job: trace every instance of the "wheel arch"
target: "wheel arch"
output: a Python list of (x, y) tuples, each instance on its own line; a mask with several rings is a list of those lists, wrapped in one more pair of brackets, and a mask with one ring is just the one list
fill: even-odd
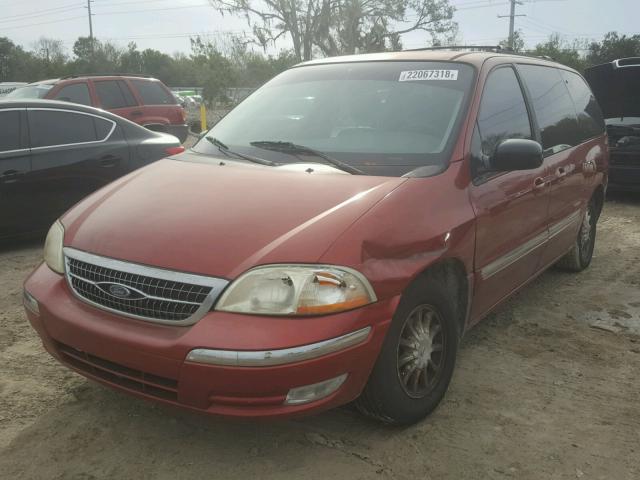
[(592, 195), (592, 198), (595, 202), (598, 219), (603, 209), (605, 198), (605, 191), (603, 186), (601, 184), (597, 186)]
[(470, 289), (469, 280), (464, 263), (458, 258), (451, 257), (439, 260), (423, 269), (410, 283), (408, 287), (422, 279), (429, 278), (445, 284), (448, 291), (452, 292), (453, 299), (455, 307), (456, 322), (460, 339), (465, 332), (470, 301)]

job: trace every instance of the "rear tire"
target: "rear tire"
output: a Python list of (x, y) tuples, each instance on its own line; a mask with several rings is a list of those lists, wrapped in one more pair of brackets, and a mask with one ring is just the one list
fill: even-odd
[(590, 265), (593, 255), (595, 245), (596, 231), (596, 226), (598, 218), (598, 210), (594, 199), (591, 199), (584, 214), (580, 228), (573, 246), (569, 252), (557, 262), (557, 266), (564, 270), (572, 272), (579, 272), (585, 269)]
[(427, 277), (418, 280), (406, 291), (396, 311), (379, 356), (364, 391), (354, 404), (361, 413), (388, 424), (405, 425), (417, 422), (433, 411), (444, 397), (454, 370), (459, 338), (454, 303), (443, 282)]

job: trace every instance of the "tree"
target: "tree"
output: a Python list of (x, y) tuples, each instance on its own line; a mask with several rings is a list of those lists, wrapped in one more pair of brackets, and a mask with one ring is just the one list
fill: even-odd
[(32, 49), (34, 57), (39, 60), (43, 76), (52, 77), (63, 76), (68, 58), (65, 50), (64, 43), (60, 40), (44, 37), (41, 37), (33, 44)]
[[(513, 52), (518, 53), (524, 51), (525, 43), (522, 32), (521, 30), (515, 30), (513, 37), (513, 46), (511, 49)], [(509, 39), (505, 39), (499, 42), (499, 46), (504, 49), (508, 50), (510, 49), (509, 44)]]
[(31, 52), (27, 52), (20, 46), (16, 45), (6, 37), (0, 37), (0, 82), (9, 81), (30, 81), (38, 75), (38, 61)]
[(96, 39), (92, 39), (88, 37), (79, 37), (74, 44), (73, 51), (76, 57), (73, 68), (76, 73), (97, 73), (104, 72), (106, 73), (119, 71), (120, 63), (120, 59), (123, 53), (121, 49), (109, 42), (102, 42)]
[(595, 65), (610, 62), (619, 58), (632, 57), (636, 57), (640, 56), (640, 35), (627, 36), (625, 35), (619, 36), (617, 32), (608, 32), (601, 43), (596, 42), (592, 42), (589, 47), (589, 52), (587, 56), (587, 60), (590, 64)]
[(227, 101), (226, 94), (226, 90), (234, 84), (235, 77), (231, 62), (221, 53), (214, 43), (203, 41), (200, 37), (191, 38), (192, 53), (191, 58), (198, 68), (198, 75), (200, 83), (203, 87), (203, 97), (209, 102)]
[(454, 9), (446, 0), (241, 0), (209, 0), (210, 4), (223, 13), (243, 15), (253, 31), (254, 39), (263, 49), (287, 34), (291, 39), (295, 56), (299, 60), (310, 60), (316, 50), (325, 55), (348, 54), (399, 48), (401, 34), (419, 30), (425, 31), (435, 38), (439, 35), (456, 31), (457, 25), (452, 21)]
[(587, 61), (580, 53), (584, 46), (579, 40), (575, 40), (571, 45), (561, 38), (560, 34), (554, 32), (546, 42), (538, 44), (535, 48), (532, 53), (537, 56), (548, 57), (558, 62), (573, 68), (581, 72), (587, 65)]

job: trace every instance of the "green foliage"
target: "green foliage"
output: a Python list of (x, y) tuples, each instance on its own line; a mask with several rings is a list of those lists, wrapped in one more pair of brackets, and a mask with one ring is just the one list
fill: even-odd
[(588, 65), (588, 61), (580, 53), (583, 49), (583, 45), (579, 41), (575, 41), (571, 44), (561, 39), (560, 34), (552, 34), (546, 42), (537, 45), (532, 53), (537, 56), (548, 57), (558, 62), (580, 71), (584, 70)]
[(640, 56), (640, 35), (627, 36), (625, 35), (619, 36), (617, 32), (608, 32), (605, 36), (602, 42), (592, 42), (589, 46), (589, 52), (587, 56), (587, 60), (590, 64), (595, 65), (610, 62), (616, 59), (628, 57), (636, 57)]
[(451, 38), (457, 32), (457, 25), (452, 20), (455, 9), (450, 5), (448, 0), (298, 0), (287, 1), (267, 0), (208, 0), (212, 6), (222, 12), (244, 17), (253, 31), (253, 41), (265, 48), (284, 36), (289, 36), (293, 45), (293, 51), (297, 61), (309, 60), (317, 53), (328, 56), (399, 49), (400, 35), (413, 31), (424, 31), (434, 40), (440, 36)]
[(255, 88), (295, 63), (296, 59), (292, 52), (283, 51), (278, 56), (267, 56), (248, 49), (247, 45), (234, 38), (230, 38), (228, 44), (221, 46), (197, 37), (192, 39), (192, 51), (190, 55), (178, 54), (171, 56), (154, 49), (139, 50), (136, 44), (132, 41), (125, 50), (111, 43), (83, 37), (78, 38), (73, 47), (73, 58), (69, 58), (60, 41), (43, 37), (34, 44), (32, 51), (27, 51), (6, 38), (0, 37), (0, 81), (23, 81), (30, 82), (59, 77), (70, 74), (95, 73), (130, 73), (150, 75), (161, 80), (169, 86), (202, 87), (205, 99), (212, 102), (226, 101), (226, 90), (231, 87)]
[[(512, 51), (516, 53), (524, 52), (525, 48), (525, 43), (522, 32), (521, 30), (515, 30), (513, 37), (513, 46)], [(509, 40), (508, 38), (499, 42), (499, 46), (505, 49), (509, 50)]]

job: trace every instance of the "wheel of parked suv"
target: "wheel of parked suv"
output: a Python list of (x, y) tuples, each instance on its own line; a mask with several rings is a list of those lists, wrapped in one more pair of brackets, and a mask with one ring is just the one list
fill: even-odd
[(413, 423), (423, 418), (435, 409), (445, 394), (453, 373), (459, 338), (453, 303), (442, 282), (429, 278), (425, 278), (417, 281), (405, 292), (393, 319), (381, 351), (364, 391), (355, 404), (362, 413), (387, 423), (400, 425)]
[(595, 244), (596, 230), (596, 226), (598, 218), (598, 213), (594, 198), (589, 203), (586, 210), (575, 242), (570, 252), (560, 259), (557, 265), (561, 268), (569, 271), (578, 272), (583, 270), (588, 267), (592, 260)]

